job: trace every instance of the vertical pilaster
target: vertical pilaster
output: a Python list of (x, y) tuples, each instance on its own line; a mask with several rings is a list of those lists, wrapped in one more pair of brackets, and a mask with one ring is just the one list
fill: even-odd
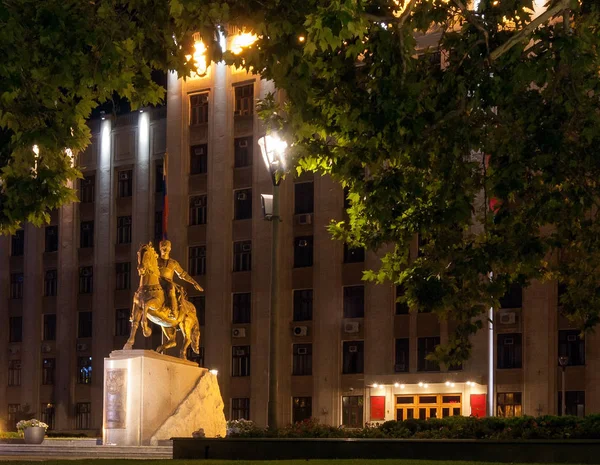
[(6, 408), (5, 406), (7, 397), (8, 353), (6, 349), (9, 338), (9, 293), (10, 271), (10, 237), (6, 236), (0, 236), (0, 314), (2, 318), (0, 326), (0, 349), (0, 367), (0, 400), (2, 400), (0, 406), (0, 428), (6, 429)]
[(140, 244), (149, 242), (151, 239), (149, 223), (150, 215), (150, 201), (152, 193), (150, 189), (151, 166), (150, 147), (150, 115), (149, 111), (143, 111), (139, 113), (137, 136), (138, 138), (137, 145), (136, 162), (134, 168), (135, 172), (134, 177), (135, 185), (133, 201), (132, 221), (133, 225), (132, 235), (132, 285), (136, 280), (135, 272), (133, 269), (134, 264), (137, 262), (137, 251)]

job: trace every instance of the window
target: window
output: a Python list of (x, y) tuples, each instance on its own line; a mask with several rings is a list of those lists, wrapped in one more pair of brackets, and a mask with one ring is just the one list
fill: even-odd
[(252, 189), (243, 189), (234, 191), (234, 219), (237, 220), (249, 219), (252, 218)]
[(118, 197), (123, 198), (132, 197), (132, 176), (133, 178), (132, 170), (124, 170), (118, 172)]
[(585, 365), (585, 340), (581, 336), (580, 330), (560, 330), (558, 340), (559, 345), (558, 348), (558, 356), (566, 356), (568, 359), (567, 365), (572, 366)]
[(130, 314), (130, 310), (126, 308), (124, 309), (116, 309), (115, 316), (115, 336), (129, 336), (131, 327), (131, 324), (129, 320)]
[(239, 168), (251, 166), (253, 161), (253, 137), (243, 137), (234, 139), (234, 167)]
[(94, 221), (85, 221), (80, 223), (80, 248), (89, 248), (94, 246)]
[(132, 232), (131, 227), (131, 216), (123, 216), (117, 218), (117, 244), (126, 244), (131, 243), (131, 236)]
[(409, 338), (403, 338), (401, 339), (396, 339), (395, 346), (395, 359), (394, 372), (409, 372)]
[(23, 273), (12, 273), (10, 280), (10, 299), (23, 299), (23, 282), (24, 280)]
[(188, 360), (195, 362), (201, 367), (205, 366), (204, 365), (205, 353), (205, 348), (203, 347), (199, 347), (199, 353), (197, 354), (193, 351), (192, 347), (189, 347), (187, 351), (187, 356)]
[(364, 373), (364, 341), (345, 341), (343, 344), (343, 374), (349, 374)]
[(189, 248), (189, 254), (188, 259), (189, 265), (188, 267), (190, 275), (197, 276), (206, 274), (206, 246), (194, 246)]
[(85, 266), (79, 268), (79, 294), (91, 294), (93, 291), (93, 266)]
[(80, 185), (79, 196), (81, 203), (90, 203), (94, 202), (95, 198), (95, 176), (86, 176), (80, 180)]
[(292, 409), (292, 422), (295, 423), (304, 421), (310, 419), (312, 416), (312, 397), (294, 397), (292, 401), (293, 402)]
[(163, 237), (163, 211), (159, 211), (154, 213), (154, 239), (155, 243), (158, 243)]
[(564, 296), (567, 295), (568, 291), (568, 287), (566, 283), (558, 283), (557, 288), (557, 306), (562, 306), (562, 301)]
[(344, 263), (359, 263), (364, 262), (365, 258), (365, 248), (353, 248), (348, 246), (348, 244), (344, 244)]
[(501, 308), (522, 308), (522, 287), (518, 284), (511, 284), (505, 295), (499, 299)]
[(131, 262), (122, 262), (120, 263), (116, 263), (116, 290), (123, 290), (130, 289), (130, 278)]
[(78, 384), (91, 384), (92, 380), (92, 356), (80, 356), (77, 363), (78, 367), (77, 380)]
[(342, 426), (349, 428), (362, 428), (363, 424), (363, 396), (344, 396), (342, 399)]
[[(585, 391), (566, 391), (565, 395), (566, 399), (566, 415), (569, 415), (581, 417), (585, 416)], [(562, 416), (562, 393), (560, 390), (558, 393), (558, 414)]]
[(21, 360), (9, 360), (8, 365), (8, 386), (21, 386)]
[(49, 253), (52, 252), (56, 252), (58, 249), (58, 226), (47, 226), (45, 229), (45, 252)]
[(190, 198), (189, 209), (189, 226), (197, 225), (206, 224), (207, 218), (207, 195), (201, 195), (199, 196), (194, 196)]
[(42, 385), (54, 385), (55, 381), (55, 358), (44, 358), (42, 362)]
[(241, 241), (237, 242), (234, 242), (234, 257), (233, 270), (234, 272), (249, 271), (251, 270), (251, 241)]
[(398, 299), (404, 299), (405, 295), (405, 289), (403, 285), (399, 285), (395, 286), (396, 292), (395, 315), (405, 315), (409, 314), (409, 308), (408, 304), (404, 301)]
[(497, 339), (497, 368), (501, 369), (522, 368), (522, 336), (519, 332), (512, 334), (498, 334)]
[(242, 419), (249, 420), (250, 416), (249, 414), (250, 410), (250, 398), (232, 398), (231, 407), (231, 420), (238, 420)]
[(313, 308), (313, 289), (307, 289), (305, 290), (294, 290), (293, 301), (293, 321), (308, 321), (312, 320)]
[(232, 301), (233, 301), (233, 313), (232, 324), (245, 324), (251, 322), (251, 293), (234, 293)]
[(8, 404), (7, 427), (8, 425), (11, 430), (16, 430), (17, 416), (18, 414), (21, 410), (20, 404)]
[(293, 370), (292, 374), (296, 376), (303, 376), (312, 375), (312, 344), (293, 344)]
[(78, 338), (88, 338), (92, 337), (92, 312), (86, 312), (79, 312), (78, 325)]
[(235, 115), (249, 115), (253, 114), (254, 108), (253, 94), (254, 88), (254, 84), (247, 84), (249, 85), (237, 86), (235, 88)]
[(426, 357), (430, 354), (434, 352), (436, 346), (440, 344), (440, 337), (425, 337), (421, 338), (418, 338), (418, 364), (417, 371), (439, 371), (440, 369), (438, 362), (428, 360)]
[(48, 297), (57, 295), (57, 270), (46, 270), (44, 280), (44, 296)]
[(22, 229), (16, 232), (11, 238), (11, 256), (22, 256), (24, 253), (24, 230)]
[(13, 343), (22, 342), (22, 316), (16, 317), (9, 317), (9, 342)]
[(305, 182), (301, 183), (294, 183), (294, 214), (306, 214), (314, 212), (314, 186), (313, 182)]
[(164, 193), (165, 188), (164, 169), (163, 164), (158, 162), (155, 166), (155, 193), (160, 194), (160, 193)]
[(87, 402), (82, 403), (77, 403), (75, 408), (76, 414), (76, 429), (81, 430), (85, 430), (90, 429), (91, 425), (91, 403)]
[(53, 430), (55, 427), (55, 407), (53, 403), (42, 403), (40, 411), (41, 413), (41, 421), (47, 424), (49, 430)]
[(207, 173), (207, 144), (201, 144), (201, 145), (190, 146), (190, 174), (193, 175), (199, 174), (203, 174)]
[(57, 318), (56, 314), (44, 314), (43, 317), (43, 341), (52, 341), (56, 340), (56, 328)]
[(343, 294), (343, 314), (344, 318), (364, 318), (364, 286), (359, 285), (357, 286), (350, 286), (344, 287)]
[(208, 123), (208, 109), (209, 111), (208, 93), (201, 93), (201, 94), (190, 95), (190, 125), (194, 126), (195, 125), (204, 124)]
[(522, 396), (521, 392), (510, 392), (506, 393), (497, 393), (497, 417), (517, 417), (522, 415)]
[(189, 298), (189, 302), (195, 306), (196, 312), (197, 317), (200, 325), (203, 326), (205, 325), (205, 296), (203, 295), (201, 296), (194, 296)]
[(250, 376), (250, 346), (232, 346), (232, 376), (237, 377)]
[(313, 236), (294, 237), (294, 267), (298, 268), (303, 267), (309, 267), (313, 266)]

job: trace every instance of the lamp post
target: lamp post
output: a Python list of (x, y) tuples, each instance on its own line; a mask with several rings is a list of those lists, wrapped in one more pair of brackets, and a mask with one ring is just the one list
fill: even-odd
[(559, 365), (562, 369), (561, 389), (562, 393), (561, 406), (561, 415), (564, 416), (566, 415), (566, 407), (565, 376), (566, 368), (568, 364), (569, 360), (568, 356), (559, 356), (558, 361)]
[(258, 142), (265, 164), (271, 175), (273, 185), (272, 210), (270, 215), (266, 211), (265, 219), (272, 221), (271, 277), (270, 288), (271, 297), (270, 314), (269, 362), (268, 383), (268, 427), (273, 430), (277, 428), (278, 412), (278, 375), (277, 370), (278, 348), (278, 272), (278, 265), (277, 252), (279, 244), (279, 190), (280, 178), (277, 176), (285, 170), (285, 155), (287, 143), (279, 138), (275, 132), (259, 138)]

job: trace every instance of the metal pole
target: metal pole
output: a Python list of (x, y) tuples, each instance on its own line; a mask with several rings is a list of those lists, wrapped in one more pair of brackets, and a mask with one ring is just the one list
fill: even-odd
[(271, 283), (270, 287), (271, 296), (270, 321), (269, 376), (268, 401), (268, 426), (272, 431), (278, 427), (278, 372), (277, 368), (278, 354), (278, 275), (279, 272), (278, 265), (279, 231), (279, 186), (274, 184), (273, 193), (272, 237)]
[(561, 404), (562, 410), (561, 415), (564, 416), (566, 415), (566, 405), (565, 380), (565, 376), (566, 366), (563, 366), (562, 369), (562, 395)]
[(488, 323), (488, 368), (487, 403), (487, 416), (495, 416), (494, 407), (494, 342), (494, 329), (493, 325), (494, 311), (493, 307), (490, 307), (488, 316), (489, 320)]

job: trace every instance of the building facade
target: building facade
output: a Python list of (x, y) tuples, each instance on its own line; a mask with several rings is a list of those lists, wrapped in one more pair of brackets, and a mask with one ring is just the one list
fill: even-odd
[[(267, 420), (271, 243), (271, 224), (263, 218), (260, 195), (272, 193), (271, 177), (262, 162), (256, 139), (264, 133), (254, 109), (255, 100), (274, 90), (271, 83), (222, 64), (212, 64), (205, 76), (184, 80), (170, 74), (166, 107), (91, 121), (93, 144), (78, 160), (85, 177), (79, 184), (81, 202), (63, 207), (45, 228), (26, 227), (14, 236), (0, 238), (0, 310), (6, 323), (0, 326), (0, 411), (9, 429), (22, 412), (31, 412), (57, 430), (98, 432), (102, 425), (102, 363), (111, 351), (122, 347), (129, 333), (128, 319), (136, 280), (136, 251), (141, 243), (161, 239), (164, 201), (163, 165), (167, 151), (168, 237), (173, 243), (172, 255), (206, 290), (202, 295), (188, 287), (202, 326), (200, 365), (218, 370), (227, 419), (246, 418), (264, 426)], [(296, 179), (291, 174), (280, 184), (281, 210), (279, 264), (279, 422), (285, 424), (311, 417), (328, 424), (355, 427), (369, 422), (398, 419), (495, 414), (503, 416), (557, 414), (561, 403), (561, 372), (558, 355), (570, 357), (565, 373), (567, 414), (600, 413), (600, 393), (595, 389), (600, 372), (600, 336), (591, 333), (584, 341), (559, 313), (557, 285), (534, 283), (526, 289), (512, 289), (494, 314), (492, 331), (484, 330), (474, 337), (473, 357), (461, 367), (441, 367), (425, 358), (437, 344), (446, 342), (454, 324), (427, 313), (413, 314), (396, 301), (396, 287), (362, 282), (362, 270), (378, 267), (378, 254), (350, 249), (330, 239), (326, 225), (345, 216), (344, 190), (329, 178), (307, 174)], [(150, 339), (138, 334), (136, 348), (155, 348), (161, 341), (156, 329)], [(416, 257), (418, 246), (416, 239), (411, 251)]]

